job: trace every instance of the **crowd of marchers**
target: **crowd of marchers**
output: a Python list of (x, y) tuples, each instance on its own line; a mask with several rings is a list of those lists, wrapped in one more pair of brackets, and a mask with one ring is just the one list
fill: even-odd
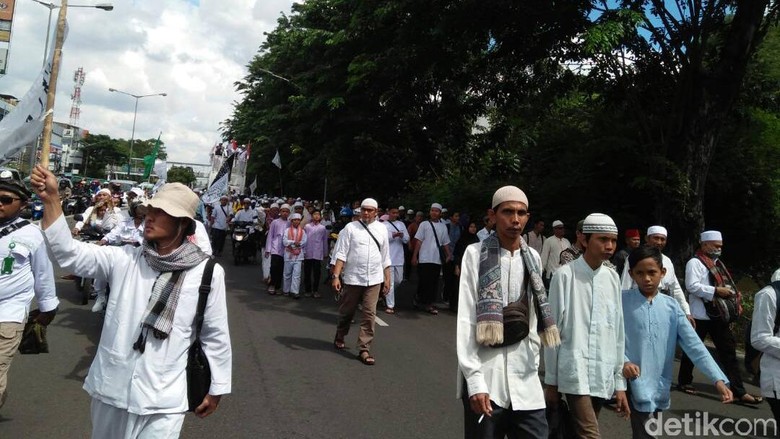
[[(178, 437), (186, 410), (205, 418), (216, 410), (223, 395), (231, 392), (231, 347), (228, 329), (224, 270), (216, 261), (227, 261), (226, 240), (235, 263), (253, 259), (267, 295), (317, 299), (332, 293), (339, 303), (332, 341), (334, 350), (347, 349), (346, 336), (360, 311), (356, 358), (369, 367), (377, 363), (372, 350), (377, 309), (396, 314), (396, 291), (414, 270), (417, 287), (412, 301), (418, 311), (437, 316), (441, 302), (457, 315), (458, 398), (463, 402), (465, 438), (532, 437), (600, 437), (599, 415), (604, 404), (614, 404), (618, 414), (630, 420), (633, 438), (653, 437), (646, 425), (671, 407), (672, 366), (678, 345), (684, 353), (675, 384), (680, 391), (696, 395), (692, 373), (696, 366), (713, 382), (724, 403), (760, 404), (766, 398), (776, 419), (780, 414), (775, 382), (780, 382), (779, 322), (780, 270), (757, 295), (750, 340), (761, 356), (761, 396), (748, 394), (741, 380), (731, 323), (742, 314), (741, 293), (723, 261), (724, 237), (716, 230), (701, 231), (699, 248), (686, 265), (681, 283), (665, 250), (669, 235), (662, 225), (650, 225), (643, 239), (638, 229), (621, 231), (609, 215), (592, 212), (576, 224), (573, 244), (567, 239), (564, 222), (554, 220), (548, 237), (543, 219), (529, 223), (531, 202), (521, 189), (506, 185), (495, 192), (484, 217), (473, 219), (433, 202), (425, 213), (397, 206), (387, 207), (370, 197), (347, 205), (290, 198), (224, 196), (211, 204), (182, 184), (165, 184), (145, 202), (130, 202), (131, 215), (118, 224), (107, 194), (96, 190), (93, 209), (70, 230), (64, 216), (56, 176), (38, 166), (31, 177), (32, 189), (46, 207), (39, 227), (18, 216), (31, 191), (8, 176), (0, 174), (0, 248), (8, 248), (0, 272), (0, 404), (6, 402), (8, 370), (28, 322), (46, 327), (58, 312), (52, 261), (71, 274), (92, 279), (107, 292), (99, 302), (106, 312), (101, 338), (84, 386), (91, 399), (92, 438)], [(192, 343), (201, 343), (212, 372), (208, 394), (194, 402), (188, 399), (187, 365)], [(86, 227), (104, 227), (114, 236), (98, 245), (73, 238)], [(709, 335), (721, 364), (716, 363), (702, 342)], [(29, 312), (33, 297), (39, 309)], [(619, 236), (626, 245), (617, 251)]]

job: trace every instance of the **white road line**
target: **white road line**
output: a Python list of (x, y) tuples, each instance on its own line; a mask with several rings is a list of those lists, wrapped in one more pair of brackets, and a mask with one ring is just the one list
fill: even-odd
[(377, 316), (375, 318), (376, 323), (380, 325), (380, 326), (387, 327), (390, 325)]

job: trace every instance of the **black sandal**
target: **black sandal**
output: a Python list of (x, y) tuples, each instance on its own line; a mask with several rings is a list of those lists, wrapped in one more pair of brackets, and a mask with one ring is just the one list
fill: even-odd
[(684, 385), (678, 384), (677, 386), (677, 390), (693, 396), (697, 395), (697, 390), (694, 386), (690, 384), (686, 384)]
[[(746, 394), (739, 398), (738, 402), (742, 404), (753, 405), (757, 405), (762, 403), (763, 401), (763, 396), (753, 395), (746, 393)], [(743, 399), (746, 397), (749, 397), (753, 400), (747, 400)]]

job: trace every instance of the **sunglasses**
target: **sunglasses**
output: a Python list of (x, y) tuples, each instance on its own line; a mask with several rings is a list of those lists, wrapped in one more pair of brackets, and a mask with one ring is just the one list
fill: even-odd
[(4, 205), (8, 205), (13, 203), (16, 200), (20, 200), (20, 198), (17, 198), (9, 196), (0, 196), (0, 204)]

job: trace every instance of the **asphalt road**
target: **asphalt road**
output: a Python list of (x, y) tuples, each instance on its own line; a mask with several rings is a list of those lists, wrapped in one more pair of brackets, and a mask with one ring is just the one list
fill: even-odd
[[(400, 292), (398, 313), (394, 316), (379, 313), (388, 326), (378, 326), (373, 351), (378, 363), (370, 368), (355, 360), (357, 325), (348, 337), (348, 351), (337, 352), (331, 347), (335, 329), (336, 305), (327, 293), (325, 298), (296, 300), (266, 294), (259, 265), (232, 266), (232, 261), (220, 258), (228, 273), (228, 305), (233, 351), (233, 393), (223, 399), (218, 411), (204, 421), (188, 414), (183, 427), (183, 438), (462, 438), (462, 405), (456, 398), (455, 315), (445, 311), (435, 317), (411, 310), (409, 286)], [(49, 330), (50, 354), (16, 356), (9, 377), (9, 398), (0, 415), (0, 438), (89, 438), (89, 397), (81, 388), (99, 338), (102, 319), (80, 303), (72, 281), (58, 280), (58, 292), (62, 301), (61, 310)], [(672, 392), (673, 408), (666, 414), (679, 418), (689, 411), (704, 410), (715, 416), (737, 419), (771, 418), (767, 403), (757, 407), (719, 404), (713, 387), (705, 384), (703, 377), (697, 374), (699, 397)], [(608, 408), (599, 417), (604, 438), (630, 438), (630, 426)]]

